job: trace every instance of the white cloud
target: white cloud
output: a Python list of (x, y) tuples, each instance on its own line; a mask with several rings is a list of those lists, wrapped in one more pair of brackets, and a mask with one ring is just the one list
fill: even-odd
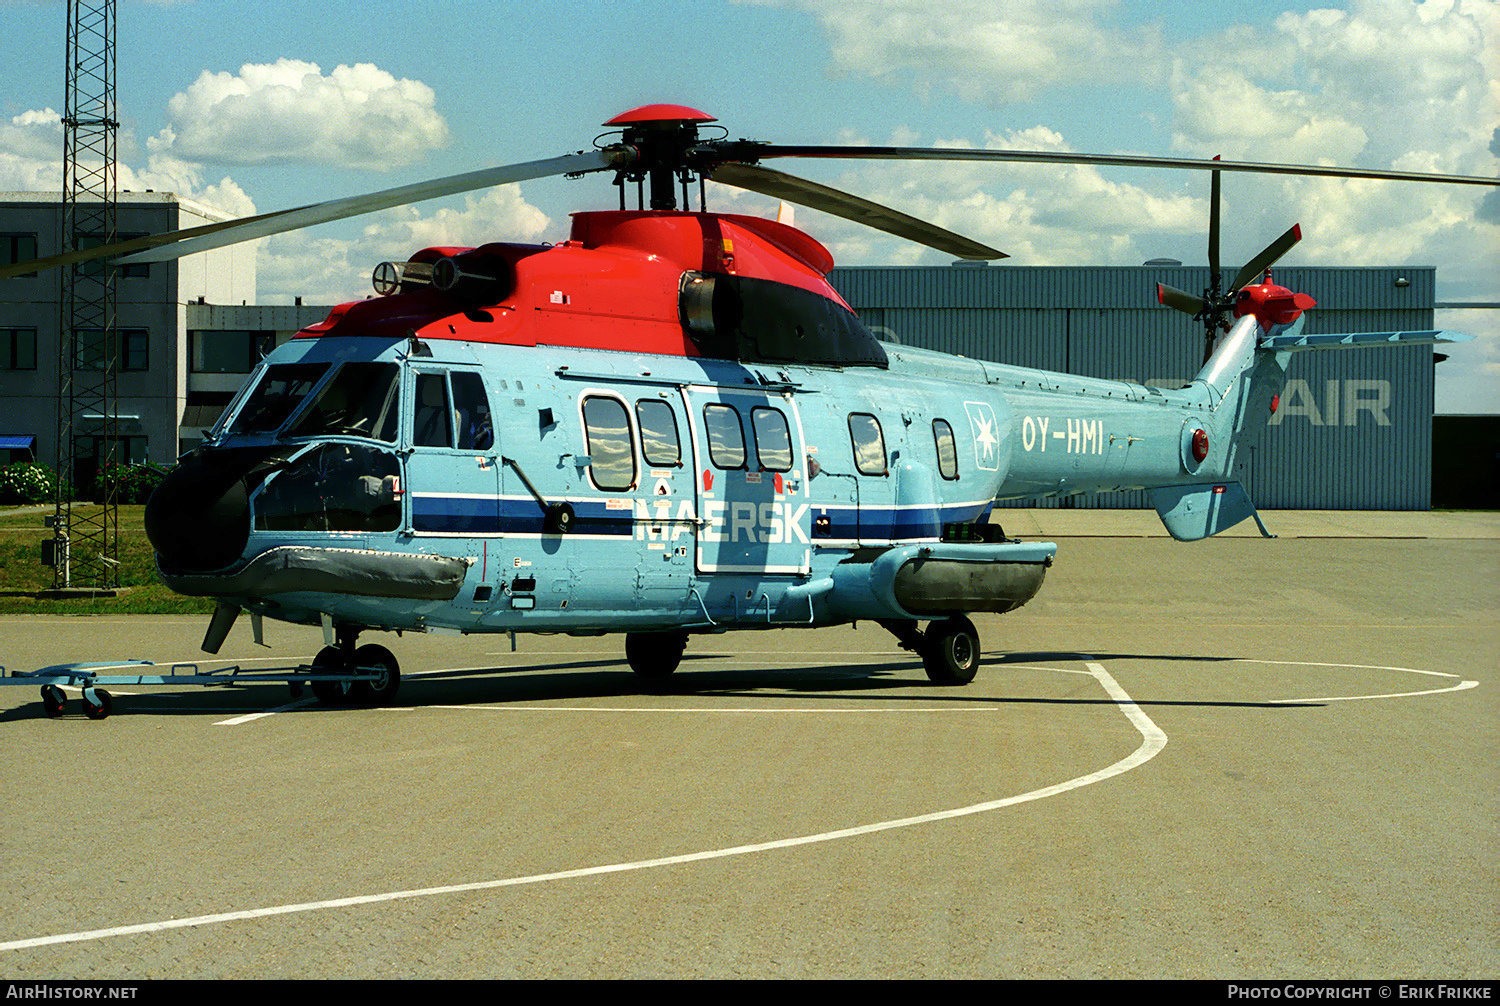
[(1156, 73), (1161, 61), (1156, 36), (1150, 31), (1125, 29), (1104, 23), (1115, 0), (1010, 0), (1002, 5), (985, 0), (959, 0), (938, 4), (920, 0), (788, 0), (821, 19), (830, 36), (832, 61), (838, 69), (908, 87), (925, 97), (936, 91), (952, 92), (967, 100), (1001, 103), (1024, 100), (1059, 82), (1099, 82), (1106, 79), (1139, 81)]
[(49, 107), (42, 110), (29, 110), (12, 117), (8, 123), (0, 121), (0, 191), (60, 191), (62, 184), (63, 131), (60, 114)]
[(152, 154), (145, 169), (136, 169), (124, 164), (119, 165), (119, 189), (134, 191), (170, 191), (196, 200), (233, 216), (249, 216), (257, 212), (254, 202), (232, 178), (225, 176), (216, 184), (205, 184), (201, 171), (202, 166), (163, 154)]
[[(62, 163), (63, 130), (59, 114), (51, 108), (25, 111), (0, 126), (0, 190), (60, 192), (62, 185)], [(117, 164), (117, 187), (120, 192), (175, 192), (236, 216), (256, 213), (254, 203), (233, 179), (226, 176), (216, 184), (205, 184), (199, 165), (165, 154), (150, 155), (146, 168), (137, 168), (122, 160)]]
[(1304, 162), (1325, 159), (1342, 163), (1450, 172), (1492, 172), (1494, 163), (1484, 150), (1500, 112), (1500, 47), (1500, 4), (1487, 0), (1415, 3), (1410, 0), (1356, 0), (1348, 9), (1282, 13), (1269, 30), (1250, 32), (1240, 28), (1204, 38), (1193, 48), (1194, 63), (1174, 63), (1170, 86), (1176, 112), (1174, 140), (1180, 149), (1261, 159)]
[(429, 151), (446, 147), (450, 139), (446, 121), (435, 109), (435, 91), (419, 81), (399, 79), (371, 64), (341, 65), (326, 75), (313, 63), (283, 58), (272, 64), (245, 64), (237, 75), (204, 71), (190, 87), (169, 100), (170, 125), (148, 141), (150, 149), (191, 160), (233, 164), (309, 161), (333, 163), (353, 168), (386, 169), (413, 162)]

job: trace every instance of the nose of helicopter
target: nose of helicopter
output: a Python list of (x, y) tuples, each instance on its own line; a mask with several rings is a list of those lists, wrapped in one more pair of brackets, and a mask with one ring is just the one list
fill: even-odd
[(240, 558), (249, 539), (250, 525), (246, 476), (255, 459), (237, 456), (239, 451), (203, 452), (190, 458), (169, 474), (148, 500), (144, 516), (145, 530), (164, 568), (187, 572), (210, 571), (224, 568)]

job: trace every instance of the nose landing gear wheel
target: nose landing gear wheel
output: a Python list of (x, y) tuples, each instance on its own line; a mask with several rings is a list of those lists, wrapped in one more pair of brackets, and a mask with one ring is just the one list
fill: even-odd
[(927, 677), (935, 684), (952, 685), (968, 684), (976, 675), (980, 661), (980, 645), (977, 630), (967, 617), (960, 615), (940, 621), (933, 621), (924, 632), (921, 652)]

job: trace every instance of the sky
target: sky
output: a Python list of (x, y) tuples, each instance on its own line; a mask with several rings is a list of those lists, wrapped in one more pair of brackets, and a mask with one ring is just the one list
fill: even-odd
[[(1240, 159), (1500, 176), (1500, 0), (1369, 0), (1320, 6), (1203, 1), (1189, 5), (1091, 0), (699, 0), (693, 3), (514, 0), (504, 4), (186, 0), (118, 0), (117, 69), (120, 189), (173, 191), (237, 214), (271, 210), (590, 147), (608, 118), (643, 103), (683, 103), (717, 117), (731, 136), (779, 142), (973, 146)], [(778, 162), (773, 165), (921, 216), (1005, 251), (1020, 265), (1136, 265), (1156, 257), (1205, 262), (1209, 186), (1204, 173), (1013, 165)], [(1500, 190), (1423, 184), (1234, 175), (1224, 177), (1223, 265), (1231, 271), (1296, 221), (1304, 234), (1283, 265), (1437, 266), (1438, 302), (1500, 302)], [(540, 180), (402, 208), (261, 241), (257, 254), (260, 303), (327, 303), (368, 296), (373, 265), (434, 244), (565, 240), (570, 211), (615, 207), (616, 192), (602, 177)], [(66, 12), (62, 0), (0, 0), (0, 191), (60, 189)], [(1439, 310), (1437, 325), (1476, 336), (1437, 369), (1439, 413), (1500, 412), (1500, 310)], [(804, 209), (795, 222), (827, 245), (841, 265), (946, 264), (946, 256)], [(710, 185), (710, 209), (775, 216), (777, 205), (763, 197)]]

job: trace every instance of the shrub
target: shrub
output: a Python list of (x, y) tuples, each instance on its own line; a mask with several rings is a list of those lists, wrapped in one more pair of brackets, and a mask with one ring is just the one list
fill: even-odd
[(144, 504), (155, 489), (167, 475), (167, 469), (153, 464), (125, 464), (113, 463), (105, 466), (98, 475), (95, 494), (102, 502), (107, 491), (113, 486), (116, 503), (125, 505)]
[(0, 468), (0, 504), (29, 504), (51, 502), (55, 500), (58, 475), (48, 466), (33, 462), (17, 462)]

